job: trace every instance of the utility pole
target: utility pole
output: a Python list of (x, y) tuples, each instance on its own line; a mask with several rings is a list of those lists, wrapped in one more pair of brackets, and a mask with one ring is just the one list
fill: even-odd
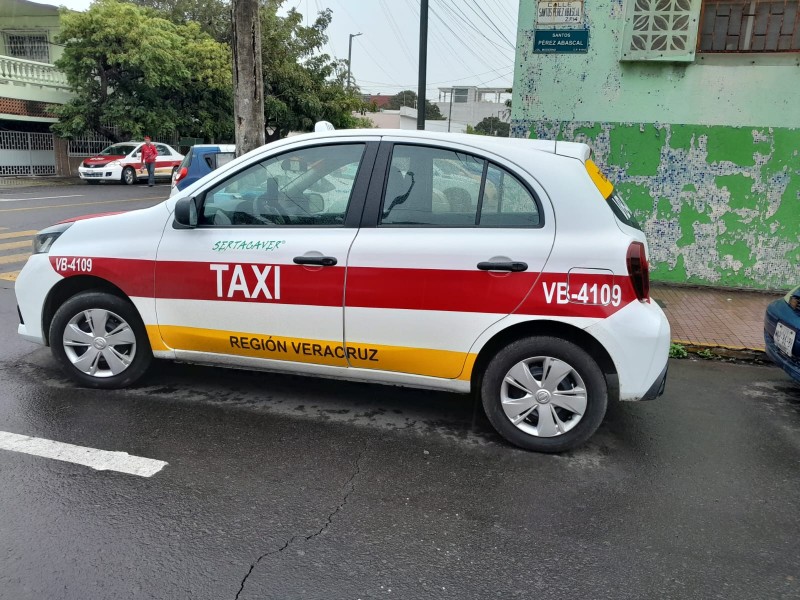
[(239, 156), (265, 144), (264, 91), (260, 21), (258, 0), (232, 0), (231, 8), (232, 14), (233, 83), (234, 95), (234, 111), (236, 154)]
[(426, 77), (427, 55), (428, 19), (428, 0), (420, 0), (420, 29), (419, 52), (419, 67), (418, 90), (417, 109), (418, 113), (417, 120), (417, 130), (425, 130), (426, 94)]
[(347, 65), (347, 89), (349, 90), (351, 86), (351, 64), (352, 46), (352, 42), (353, 38), (363, 34), (360, 32), (356, 34), (349, 34), (349, 45)]
[(451, 130), (452, 108), (454, 88), (452, 87), (451, 86), (450, 95), (449, 109), (448, 120), (448, 127), (447, 131), (450, 132)]

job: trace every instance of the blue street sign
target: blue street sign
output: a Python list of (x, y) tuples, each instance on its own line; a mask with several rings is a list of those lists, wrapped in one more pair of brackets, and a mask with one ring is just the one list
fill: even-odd
[(551, 30), (536, 30), (534, 44), (534, 52), (539, 53), (584, 53), (588, 52), (588, 47), (589, 29), (565, 29), (559, 30), (553, 29)]

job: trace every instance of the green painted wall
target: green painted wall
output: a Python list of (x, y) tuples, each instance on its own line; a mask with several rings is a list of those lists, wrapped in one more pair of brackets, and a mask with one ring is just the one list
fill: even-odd
[(800, 280), (800, 54), (716, 56), (698, 54), (694, 63), (619, 62), (626, 13), (622, 0), (599, 0), (585, 3), (584, 27), (590, 28), (589, 54), (542, 55), (533, 53), (535, 1), (521, 1), (512, 118), (512, 136), (584, 141), (592, 147), (595, 159), (621, 190), (643, 225), (650, 244), (654, 280), (761, 289), (786, 289)]
[(648, 236), (654, 280), (761, 289), (784, 289), (800, 281), (800, 129), (757, 128), (619, 123), (556, 123), (544, 121), (534, 124), (531, 135), (543, 138), (582, 141), (592, 146), (594, 159), (602, 166), (636, 214)]

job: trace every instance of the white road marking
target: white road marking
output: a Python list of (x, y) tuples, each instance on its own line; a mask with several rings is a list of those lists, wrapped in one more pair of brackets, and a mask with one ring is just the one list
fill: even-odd
[(40, 200), (53, 199), (70, 198), (81, 197), (85, 196), (81, 194), (79, 195), (66, 195), (47, 197), (41, 197), (19, 198), (0, 198), (0, 202), (12, 202), (32, 200)]
[(100, 450), (49, 440), (0, 431), (0, 449), (23, 453), (83, 465), (99, 471), (107, 470), (145, 477), (151, 477), (169, 463), (162, 461), (129, 455), (125, 452)]

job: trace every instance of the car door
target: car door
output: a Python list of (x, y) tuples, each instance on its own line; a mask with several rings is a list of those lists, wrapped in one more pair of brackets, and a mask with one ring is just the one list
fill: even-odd
[(173, 168), (179, 164), (170, 147), (164, 144), (155, 144), (157, 151), (155, 173), (157, 177), (171, 177)]
[(248, 163), (194, 195), (198, 203), (198, 227), (189, 230), (167, 226), (158, 251), (155, 281), (157, 318), (161, 339), (167, 349), (174, 349), (178, 358), (251, 366), (266, 365), (272, 368), (301, 363), (347, 367), (343, 342), (343, 299), (347, 252), (356, 234), (378, 142), (360, 141), (296, 146)]
[(397, 139), (383, 142), (376, 170), (386, 174), (382, 181), (374, 177), (362, 226), (349, 255), (345, 307), (345, 335), (347, 347), (379, 349), (376, 355), (364, 360), (364, 353), (349, 356), (351, 366), (446, 378), (468, 377), (471, 369), (469, 349), (484, 330), (514, 311), (527, 295), (538, 278), (553, 245), (555, 226), (550, 205), (539, 198), (545, 194), (515, 174), (514, 166), (495, 156), (486, 156), (474, 149), (452, 144), (425, 145), (416, 140)]

